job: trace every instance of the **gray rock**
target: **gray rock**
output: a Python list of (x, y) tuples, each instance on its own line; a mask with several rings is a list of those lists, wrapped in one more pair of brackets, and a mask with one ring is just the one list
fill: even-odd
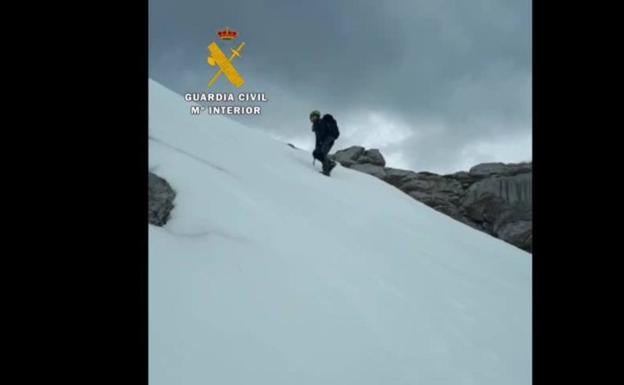
[(368, 163), (364, 163), (362, 164), (356, 163), (351, 166), (351, 168), (360, 171), (374, 176), (383, 180), (384, 179), (386, 175), (384, 167)]
[(501, 213), (513, 210), (512, 209), (511, 205), (503, 200), (501, 197), (489, 193), (485, 193), (477, 197), (472, 197), (468, 199), (464, 199), (461, 204), (461, 210), (464, 215), (483, 226), (490, 231), (494, 232), (494, 225)]
[(484, 163), (475, 166), (470, 169), (469, 172), (470, 175), (480, 177), (485, 177), (494, 174), (502, 174), (505, 169), (505, 163)]
[[(444, 202), (438, 203), (427, 204), (431, 207), (451, 217), (460, 221), (465, 222), (463, 219), (462, 214), (459, 208), (455, 205), (448, 202)], [(481, 228), (478, 230), (482, 230)]]
[(463, 214), (469, 219), (478, 223), (487, 232), (495, 236), (519, 247), (527, 251), (531, 251), (532, 245), (532, 209), (531, 199), (520, 199), (512, 196), (504, 190), (497, 189), (493, 191), (486, 189), (482, 189), (475, 184), (475, 189), (478, 194), (473, 191), (468, 192), (463, 200), (461, 209)]
[(386, 175), (384, 179), (386, 182), (398, 188), (408, 182), (408, 181), (417, 177), (417, 173), (407, 170), (398, 169), (390, 168), (386, 167), (385, 169)]
[(456, 180), (462, 185), (462, 188), (466, 189), (476, 182), (482, 179), (482, 178), (474, 176), (469, 173), (464, 171), (463, 171), (458, 172), (453, 174), (445, 175), (446, 178), (448, 178)]
[(506, 175), (510, 176), (515, 175), (521, 173), (532, 172), (532, 163), (505, 164), (503, 163), (485, 163), (474, 166), (470, 169), (469, 174), (476, 177), (487, 177), (493, 175), (497, 175), (502, 176)]
[(520, 203), (525, 205), (532, 206), (532, 173), (524, 173), (511, 176), (504, 176), (492, 175), (473, 184), (468, 188), (467, 193), (470, 196), (479, 196), (486, 193), (493, 194), (500, 197), (511, 204)]
[(151, 172), (149, 172), (148, 177), (148, 223), (158, 226), (164, 226), (167, 222), (170, 216), (171, 211), (174, 207), (173, 201), (174, 201), (176, 194), (167, 181)]
[(354, 164), (358, 163), (357, 160), (364, 152), (366, 150), (362, 147), (358, 146), (353, 146), (346, 149), (341, 150), (337, 151), (332, 155), (332, 159), (340, 163), (345, 167), (350, 167)]
[(375, 176), (396, 187), (417, 200), (476, 229), (483, 231), (530, 252), (532, 248), (532, 163), (511, 164), (497, 163), (484, 163), (471, 168), (469, 172), (463, 171), (446, 175), (439, 175), (427, 172), (417, 172), (385, 167), (385, 160), (379, 151), (375, 149), (368, 150), (359, 146), (354, 146), (336, 152), (332, 158), (345, 166)]
[(358, 160), (359, 163), (368, 163), (379, 166), (384, 167), (385, 165), (385, 160), (382, 155), (378, 149), (369, 149), (371, 150), (366, 150), (360, 157)]
[(406, 192), (417, 199), (421, 200), (426, 203), (429, 201), (443, 201), (458, 204), (462, 196), (464, 191), (461, 185), (458, 181), (434, 174), (426, 173), (417, 173), (415, 176), (405, 179), (402, 184), (397, 187)]
[(441, 195), (433, 195), (425, 193), (421, 191), (412, 191), (407, 194), (415, 199), (441, 212), (458, 220), (462, 221), (463, 214), (457, 204), (449, 201), (448, 197)]
[(371, 149), (367, 150), (363, 147), (359, 146), (353, 146), (346, 149), (337, 151), (330, 157), (334, 160), (349, 168), (355, 164), (370, 164), (383, 167), (385, 166), (385, 160), (379, 150), (375, 149)]
[(497, 231), (496, 235), (501, 239), (518, 247), (527, 251), (532, 252), (532, 221), (514, 221), (506, 224)]

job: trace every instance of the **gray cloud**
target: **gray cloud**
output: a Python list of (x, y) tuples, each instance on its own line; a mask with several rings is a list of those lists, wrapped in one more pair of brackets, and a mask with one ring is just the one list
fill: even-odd
[[(282, 138), (311, 144), (307, 115), (313, 109), (330, 112), (338, 119), (342, 133), (337, 147), (360, 144), (379, 148), (400, 166), (420, 170), (450, 172), (456, 167), (468, 167), (470, 161), (515, 161), (531, 159), (531, 2), (527, 0), (452, 0), (344, 1), (326, 0), (302, 3), (284, 0), (233, 0), (226, 2), (204, 2), (196, 0), (150, 0), (150, 76), (177, 91), (203, 91), (214, 70), (205, 64), (208, 43), (214, 40), (216, 31), (226, 26), (236, 29), (247, 44), (243, 56), (236, 65), (247, 81), (246, 89), (266, 91), (270, 99), (262, 117), (251, 122)], [(231, 90), (224, 81), (215, 90)]]

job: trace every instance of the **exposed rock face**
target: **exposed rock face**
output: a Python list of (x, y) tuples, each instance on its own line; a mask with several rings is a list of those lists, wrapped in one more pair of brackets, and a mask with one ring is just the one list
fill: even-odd
[(376, 149), (366, 150), (362, 147), (358, 146), (353, 146), (344, 150), (337, 151), (333, 156), (333, 159), (339, 162), (345, 167), (349, 167), (355, 164), (369, 164), (382, 167), (385, 167), (385, 160), (380, 152)]
[(502, 176), (499, 174), (492, 174), (474, 183), (468, 187), (468, 193), (472, 196), (478, 196), (489, 193), (501, 197), (508, 203), (532, 206), (532, 171), (523, 173), (512, 176)]
[(174, 206), (173, 202), (175, 198), (176, 194), (167, 181), (149, 171), (148, 180), (148, 223), (158, 226), (164, 226), (169, 219), (170, 213)]
[(333, 158), (346, 167), (370, 174), (391, 184), (416, 199), (439, 211), (473, 227), (490, 234), (527, 251), (532, 251), (532, 163), (513, 164), (493, 163), (486, 163), (475, 166), (467, 172), (463, 171), (448, 175), (439, 175), (427, 172), (416, 172), (385, 167), (385, 161), (379, 150), (366, 150), (362, 147), (355, 146), (335, 152)]
[(357, 170), (363, 172), (373, 175), (381, 179), (385, 179), (385, 171), (384, 167), (367, 163), (355, 163), (350, 167)]
[(476, 166), (470, 169), (469, 174), (476, 177), (485, 177), (493, 175), (501, 175), (511, 176), (532, 171), (532, 164), (530, 163), (511, 164), (497, 163), (484, 163)]

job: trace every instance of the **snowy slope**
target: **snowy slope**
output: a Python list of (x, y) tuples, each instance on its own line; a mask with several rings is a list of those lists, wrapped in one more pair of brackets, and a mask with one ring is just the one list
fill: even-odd
[[(150, 169), (170, 182), (178, 194), (170, 222), (163, 228), (149, 226), (149, 372), (151, 385), (327, 385), (460, 384), (498, 385), (531, 383), (531, 255), (438, 213), (375, 177), (337, 166), (329, 179), (312, 168), (310, 153), (292, 148), (258, 131), (217, 116), (191, 116), (183, 98), (150, 80)], [(304, 115), (300, 130), (310, 130)]]

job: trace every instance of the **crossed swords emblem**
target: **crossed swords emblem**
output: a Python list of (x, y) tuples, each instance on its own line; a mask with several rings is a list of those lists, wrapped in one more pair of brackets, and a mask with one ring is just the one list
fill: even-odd
[(240, 55), (245, 43), (241, 43), (237, 49), (231, 49), (232, 54), (229, 58), (225, 56), (224, 52), (220, 49), (216, 43), (212, 42), (208, 47), (210, 55), (207, 59), (207, 63), (211, 66), (218, 66), (219, 70), (212, 78), (208, 84), (210, 89), (223, 73), (226, 77), (236, 88), (240, 87), (246, 82), (238, 72), (231, 62), (237, 57), (242, 57)]

